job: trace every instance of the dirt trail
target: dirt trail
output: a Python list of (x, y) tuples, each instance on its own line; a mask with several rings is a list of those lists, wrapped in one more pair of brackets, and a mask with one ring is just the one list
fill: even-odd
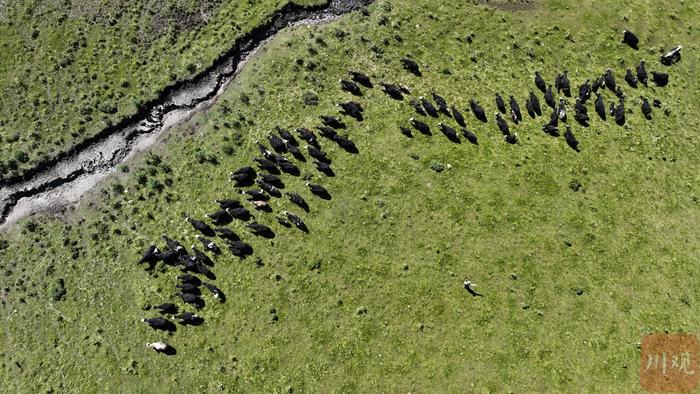
[(22, 177), (4, 180), (0, 184), (0, 230), (4, 230), (13, 223), (30, 214), (53, 209), (75, 202), (102, 179), (115, 171), (117, 166), (150, 147), (166, 129), (181, 123), (196, 113), (207, 108), (216, 101), (229, 83), (234, 79), (251, 55), (283, 29), (298, 25), (323, 23), (367, 5), (374, 0), (330, 0), (327, 4), (315, 7), (305, 7), (289, 4), (272, 14), (268, 21), (235, 42), (232, 48), (215, 61), (213, 65), (194, 78), (168, 87), (154, 100), (136, 114), (124, 119), (114, 126), (102, 130), (95, 135), (54, 158), (38, 165)]

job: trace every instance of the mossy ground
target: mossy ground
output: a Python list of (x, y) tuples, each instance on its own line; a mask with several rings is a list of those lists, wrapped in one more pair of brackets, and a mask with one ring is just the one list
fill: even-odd
[[(51, 388), (90, 392), (116, 387), (121, 391), (259, 391), (367, 392), (564, 391), (576, 386), (598, 391), (638, 391), (639, 343), (644, 334), (666, 330), (698, 333), (698, 150), (697, 140), (699, 91), (696, 80), (699, 11), (696, 4), (639, 0), (620, 3), (545, 1), (529, 11), (513, 13), (460, 2), (379, 1), (370, 7), (369, 17), (358, 12), (323, 27), (299, 27), (273, 40), (251, 62), (214, 107), (171, 132), (155, 152), (129, 164), (76, 209), (49, 217), (33, 217), (3, 236), (3, 306), (2, 383), (12, 391), (30, 392)], [(174, 293), (175, 271), (163, 266), (155, 279), (134, 264), (144, 248), (164, 233), (193, 244), (195, 232), (182, 219), (184, 213), (198, 218), (215, 209), (212, 199), (235, 195), (226, 175), (256, 155), (255, 142), (275, 127), (314, 126), (320, 114), (335, 113), (334, 103), (351, 98), (336, 83), (349, 67), (367, 72), (374, 79), (407, 84), (415, 97), (436, 91), (465, 112), (470, 98), (478, 98), (492, 119), (494, 93), (513, 94), (522, 102), (531, 89), (533, 72), (540, 69), (549, 80), (566, 68), (575, 86), (613, 66), (622, 85), (622, 72), (644, 57), (655, 70), (660, 49), (683, 43), (685, 60), (669, 69), (671, 84), (665, 88), (626, 89), (630, 111), (625, 128), (595, 118), (588, 129), (573, 125), (582, 153), (541, 132), (541, 118), (510, 127), (521, 137), (517, 146), (504, 143), (493, 121), (483, 125), (468, 115), (469, 128), (479, 136), (479, 145), (449, 143), (437, 130), (437, 120), (428, 120), (436, 134), (405, 139), (397, 129), (415, 115), (407, 102), (392, 101), (376, 87), (358, 99), (366, 109), (365, 122), (346, 121), (361, 154), (353, 156), (324, 141), (338, 176), (326, 179), (306, 164), (302, 170), (331, 191), (331, 202), (311, 198), (301, 179), (286, 177), (287, 189), (303, 193), (311, 202), (311, 214), (303, 215), (311, 234), (276, 227), (275, 240), (254, 239), (240, 224), (231, 225), (255, 246), (256, 256), (242, 261), (227, 255), (216, 260), (217, 285), (229, 294), (227, 304), (209, 302), (200, 314), (207, 320), (201, 327), (182, 327), (169, 339), (140, 323), (142, 305), (165, 302)], [(657, 109), (651, 122), (642, 118), (637, 96), (659, 98), (669, 113)], [(167, 358), (145, 348), (143, 343), (162, 339), (176, 347), (179, 355)], [(421, 63), (424, 77), (415, 77), (402, 70), (398, 59), (408, 53)], [(621, 29), (628, 28), (644, 39), (638, 53), (619, 43)], [(474, 281), (485, 297), (471, 298), (461, 287), (464, 277)], [(59, 277), (65, 279), (65, 300), (53, 301)], [(318, 107), (302, 104), (307, 91), (319, 96)], [(273, 201), (275, 210), (294, 209), (287, 201)], [(430, 170), (433, 163), (446, 165), (442, 174)], [(270, 214), (258, 218), (263, 223), (275, 223)], [(462, 38), (473, 32), (471, 45)], [(272, 322), (272, 307), (280, 319)]]

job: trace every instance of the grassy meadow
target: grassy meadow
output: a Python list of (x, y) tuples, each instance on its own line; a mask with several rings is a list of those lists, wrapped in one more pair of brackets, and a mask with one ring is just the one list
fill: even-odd
[[(166, 86), (195, 75), (211, 64), (217, 56), (232, 47), (234, 40), (263, 22), (274, 10), (282, 7), (288, 0), (225, 1), (219, 0), (194, 1), (190, 0), (173, 0), (152, 2), (134, 1), (44, 1), (22, 0), (0, 3), (0, 93), (4, 99), (0, 111), (0, 179), (20, 174), (38, 162), (52, 157), (137, 111), (140, 106), (152, 99)], [(294, 0), (301, 4), (317, 4), (325, 0)]]
[[(486, 392), (639, 391), (639, 343), (645, 334), (662, 331), (700, 333), (699, 199), (698, 116), (700, 93), (697, 82), (700, 6), (693, 2), (638, 0), (619, 2), (545, 0), (515, 7), (508, 2), (377, 0), (366, 15), (358, 11), (326, 25), (291, 29), (271, 41), (253, 58), (216, 104), (170, 132), (148, 153), (123, 166), (76, 207), (28, 218), (0, 236), (0, 383), (10, 392), (183, 392)], [(216, 283), (228, 296), (223, 305), (206, 296), (202, 327), (181, 327), (171, 336), (154, 331), (139, 320), (157, 314), (143, 307), (173, 300), (178, 270), (161, 264), (152, 275), (135, 264), (146, 247), (165, 233), (189, 246), (197, 234), (183, 217), (201, 218), (217, 209), (213, 199), (236, 196), (227, 174), (257, 156), (256, 140), (263, 140), (274, 127), (318, 126), (320, 114), (337, 114), (336, 103), (354, 98), (366, 109), (363, 123), (343, 117), (360, 153), (352, 156), (321, 137), (338, 176), (328, 178), (301, 162), (302, 177), (284, 176), (286, 190), (300, 193), (311, 203), (307, 215), (284, 199), (272, 199), (273, 214), (255, 214), (277, 232), (273, 240), (253, 237), (240, 221), (229, 225), (256, 249), (254, 255), (242, 261), (225, 251), (215, 262)], [(531, 120), (523, 109), (537, 69), (549, 82), (566, 69), (575, 92), (581, 82), (598, 77), (610, 66), (628, 97), (626, 126), (600, 121), (590, 105), (591, 127), (584, 128), (573, 121), (573, 99), (569, 99), (569, 123), (580, 144), (580, 154), (540, 130), (550, 114)], [(461, 110), (480, 144), (450, 143), (437, 128), (439, 120), (456, 127), (455, 120), (426, 118), (434, 135), (405, 138), (398, 129), (416, 115), (408, 101), (435, 91)], [(518, 98), (526, 120), (510, 128), (520, 139), (514, 146), (505, 143), (493, 120), (495, 91)], [(622, 77), (644, 57), (649, 69), (670, 72), (669, 86), (629, 89)], [(348, 68), (366, 72), (376, 84), (357, 99), (340, 89), (337, 82)], [(284, 209), (300, 213), (311, 233), (280, 227), (273, 217)], [(403, 101), (392, 100), (379, 89), (379, 80), (407, 85), (412, 93)], [(657, 62), (661, 51), (682, 43), (684, 60), (668, 69)], [(178, 349), (174, 357), (159, 355), (143, 345), (162, 339)], [(648, 121), (641, 115), (639, 95), (663, 102)], [(304, 184), (308, 180), (328, 187), (332, 200), (313, 198)], [(489, 123), (479, 123), (467, 109), (473, 97), (485, 107)], [(409, 55), (421, 65), (422, 78), (403, 71), (399, 58)], [(639, 52), (619, 42), (624, 27), (641, 37)], [(471, 298), (461, 286), (467, 277), (484, 296)], [(185, 57), (215, 55), (216, 45), (203, 52), (187, 49)], [(150, 69), (141, 78), (159, 80), (168, 74)], [(43, 123), (60, 124), (60, 120), (42, 116)], [(66, 123), (81, 119), (65, 111)], [(605, 90), (606, 105), (616, 96)]]

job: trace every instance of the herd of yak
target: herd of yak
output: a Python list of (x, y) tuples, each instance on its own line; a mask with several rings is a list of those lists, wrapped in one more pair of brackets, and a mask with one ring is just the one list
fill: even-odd
[[(612, 69), (608, 68), (604, 74), (596, 78), (587, 80), (578, 87), (578, 95), (575, 99), (573, 118), (583, 127), (588, 127), (590, 119), (587, 104), (592, 95), (596, 95), (593, 106), (596, 113), (603, 121), (607, 120), (608, 115), (612, 116), (617, 124), (621, 126), (626, 123), (626, 95), (616, 80)], [(554, 137), (560, 136), (560, 122), (565, 125), (564, 137), (567, 144), (575, 151), (579, 151), (579, 143), (567, 121), (567, 98), (572, 97), (568, 71), (555, 77), (553, 86), (548, 84), (539, 72), (535, 72), (535, 85), (543, 94), (544, 102), (552, 111), (548, 121), (541, 126), (545, 133)], [(431, 93), (434, 104), (426, 97), (410, 100), (410, 104), (418, 115), (438, 118), (440, 113), (453, 118), (460, 127), (462, 136), (473, 144), (478, 144), (477, 136), (468, 129), (463, 114), (454, 106), (449, 106), (444, 98), (435, 93)], [(505, 141), (515, 145), (518, 141), (517, 134), (511, 133), (509, 124), (503, 115), (517, 125), (523, 118), (520, 105), (514, 96), (509, 96), (508, 105), (500, 93), (495, 93), (496, 110), (495, 115), (496, 124)], [(649, 81), (661, 88), (669, 83), (669, 74), (651, 70), (651, 81), (646, 68), (646, 62), (642, 59), (634, 71), (626, 69), (624, 80), (631, 88), (636, 89), (641, 85), (648, 86)], [(525, 108), (529, 116), (533, 119), (543, 115), (543, 108), (537, 95), (531, 91), (525, 101)], [(384, 90), (389, 96), (397, 100), (403, 100), (403, 95), (411, 92), (404, 86), (383, 84)], [(661, 56), (661, 63), (669, 66), (681, 60), (681, 47), (679, 46)], [(652, 106), (660, 108), (662, 103), (655, 98), (652, 105), (646, 97), (640, 96), (642, 112), (646, 119), (652, 119)], [(486, 112), (476, 100), (470, 100), (470, 108), (476, 119), (484, 123), (488, 122)], [(432, 136), (430, 127), (426, 122), (410, 117), (409, 122), (412, 128), (425, 135)], [(460, 143), (458, 132), (451, 126), (439, 122), (440, 131), (452, 142)], [(416, 76), (422, 76), (418, 63), (409, 58), (401, 59), (404, 68)], [(639, 40), (633, 33), (624, 30), (622, 41), (637, 50)], [(616, 97), (607, 108), (601, 91), (607, 87)], [(413, 138), (413, 131), (410, 127), (400, 126), (401, 133), (409, 138)], [(353, 94), (359, 94), (355, 85), (343, 86)], [(553, 89), (559, 94), (564, 94), (557, 102)]]
[[(152, 272), (159, 263), (180, 268), (181, 274), (175, 277), (177, 281), (174, 297), (190, 308), (199, 310), (205, 306), (201, 288), (205, 288), (220, 302), (225, 302), (226, 298), (223, 291), (208, 281), (216, 280), (216, 276), (211, 269), (215, 264), (210, 255), (221, 255), (222, 249), (218, 243), (235, 256), (244, 259), (253, 254), (253, 247), (227, 225), (236, 220), (242, 222), (252, 235), (270, 239), (276, 236), (275, 232), (270, 226), (257, 222), (255, 213), (274, 213), (270, 200), (287, 198), (298, 210), (308, 213), (311, 209), (307, 199), (297, 192), (286, 191), (284, 176), (302, 177), (300, 166), (312, 164), (318, 172), (328, 177), (335, 177), (332, 161), (322, 146), (322, 141), (317, 134), (351, 154), (359, 154), (356, 144), (345, 135), (339, 133), (348, 127), (339, 116), (320, 115), (321, 124), (313, 130), (302, 127), (292, 131), (279, 127), (267, 136), (269, 147), (259, 141), (256, 142), (260, 155), (254, 158), (252, 165), (239, 168), (229, 174), (229, 181), (233, 182), (236, 193), (244, 199), (228, 198), (215, 200), (216, 208), (202, 220), (186, 217), (187, 221), (197, 233), (196, 237), (202, 245), (200, 249), (193, 245), (188, 250), (179, 242), (165, 235), (161, 236), (166, 247), (161, 249), (152, 243), (146, 250), (138, 263), (147, 265), (146, 271)], [(182, 312), (176, 303), (168, 302), (145, 308), (158, 311), (160, 316), (141, 319), (154, 329), (172, 333), (178, 328), (169, 317), (175, 318), (180, 325), (201, 325), (205, 320), (193, 311)], [(286, 228), (309, 233), (309, 229), (299, 214), (283, 210), (275, 216), (277, 223)], [(362, 104), (352, 101), (338, 104), (340, 113), (360, 121), (364, 120)], [(319, 184), (306, 182), (310, 194), (316, 198), (331, 200), (331, 195), (325, 187)], [(165, 354), (176, 354), (176, 349), (164, 342), (147, 343), (148, 347)], [(364, 74), (352, 72), (353, 78), (371, 84)]]
[[(211, 269), (215, 264), (210, 255), (219, 255), (223, 252), (218, 242), (234, 256), (245, 258), (253, 254), (253, 248), (227, 225), (237, 220), (243, 222), (254, 236), (274, 238), (276, 233), (272, 228), (256, 221), (255, 212), (274, 212), (269, 200), (286, 198), (300, 210), (308, 213), (310, 209), (306, 199), (301, 195), (292, 191), (285, 192), (284, 176), (300, 177), (302, 172), (299, 167), (307, 162), (306, 151), (315, 169), (326, 176), (335, 176), (331, 160), (323, 149), (317, 134), (351, 154), (360, 153), (354, 143), (345, 135), (338, 134), (348, 127), (339, 116), (321, 115), (322, 124), (313, 130), (301, 127), (291, 131), (279, 127), (267, 136), (269, 147), (256, 140), (260, 156), (253, 159), (254, 164), (242, 167), (230, 173), (229, 179), (245, 201), (236, 198), (216, 199), (216, 211), (206, 215), (205, 221), (187, 217), (187, 221), (197, 233), (196, 237), (202, 245), (201, 250), (194, 245), (188, 250), (179, 242), (164, 234), (162, 238), (165, 245), (162, 249), (153, 244), (148, 247), (138, 264), (148, 264), (147, 271), (153, 271), (159, 262), (180, 269), (173, 296), (191, 311), (183, 311), (176, 303), (168, 302), (145, 309), (158, 311), (159, 316), (141, 319), (154, 329), (173, 333), (176, 329), (175, 319), (180, 325), (201, 325), (204, 319), (191, 310), (200, 310), (205, 304), (201, 288), (206, 289), (218, 302), (225, 302), (226, 297), (223, 291), (210, 282), (217, 278)], [(603, 121), (608, 115), (600, 90), (606, 88), (615, 93), (617, 100), (610, 103), (609, 112), (620, 126), (625, 123), (625, 94), (616, 82), (612, 69), (608, 70), (591, 84), (588, 80), (579, 87), (574, 106), (574, 119), (583, 126), (588, 126), (589, 117), (586, 105), (592, 94), (596, 94), (594, 110)], [(543, 132), (553, 136), (559, 136), (559, 122), (565, 123), (566, 129), (563, 134), (568, 145), (578, 151), (578, 142), (567, 123), (567, 103), (565, 97), (555, 101), (552, 86), (537, 72), (535, 76), (535, 85), (544, 95), (544, 101), (553, 111), (548, 122), (543, 125)], [(444, 98), (433, 92), (434, 104), (424, 97), (409, 101), (415, 112), (424, 117), (439, 117), (441, 113), (455, 120), (461, 127), (461, 133), (470, 143), (477, 144), (477, 136), (467, 128), (464, 115), (454, 106), (449, 106)], [(510, 132), (508, 122), (501, 116), (508, 114), (513, 123), (518, 124), (523, 118), (518, 102), (513, 96), (509, 97), (509, 112), (502, 96), (496, 93), (496, 123), (506, 142), (514, 144), (518, 141), (517, 135)], [(355, 96), (363, 96), (362, 90), (374, 88), (371, 78), (361, 72), (349, 71), (349, 78), (339, 80), (341, 89)], [(296, 229), (308, 233), (309, 229), (297, 213), (282, 211), (275, 216), (278, 223), (285, 228)], [(628, 68), (624, 80), (634, 89), (640, 84), (647, 86), (649, 79), (643, 59), (633, 72)], [(364, 119), (362, 105), (354, 100), (337, 104), (341, 114), (359, 121)], [(384, 83), (380, 83), (383, 92), (393, 99), (402, 100), (411, 92), (405, 85)], [(543, 115), (538, 96), (531, 92), (524, 104), (529, 117), (535, 118)], [(554, 90), (571, 98), (571, 86), (566, 72), (555, 77)], [(309, 193), (317, 198), (331, 200), (331, 195), (323, 185), (307, 182)], [(661, 63), (668, 66), (680, 60), (680, 46), (661, 56)], [(488, 122), (485, 110), (474, 100), (470, 100), (470, 108), (476, 119), (484, 123)], [(432, 135), (429, 124), (411, 117), (409, 121), (412, 128), (425, 135)], [(409, 58), (400, 59), (404, 69), (417, 76), (422, 76), (419, 64)], [(460, 139), (456, 129), (440, 122), (441, 132), (451, 141), (459, 143)], [(175, 354), (175, 348), (163, 342), (153, 342), (146, 345), (160, 353)], [(651, 71), (651, 82), (658, 86), (668, 85), (668, 74)], [(623, 42), (636, 49), (639, 39), (626, 30), (623, 34)], [(652, 108), (647, 99), (642, 96), (642, 114), (651, 119)], [(402, 135), (413, 138), (411, 127), (399, 126)], [(660, 106), (660, 102), (654, 99), (654, 106)]]

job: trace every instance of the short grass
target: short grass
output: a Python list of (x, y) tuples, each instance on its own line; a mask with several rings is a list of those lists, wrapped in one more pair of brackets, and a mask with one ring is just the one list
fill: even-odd
[[(12, 391), (125, 391), (212, 391), (259, 392), (356, 392), (571, 391), (638, 391), (639, 343), (644, 334), (666, 330), (698, 333), (698, 202), (697, 85), (698, 5), (641, 0), (620, 3), (544, 1), (532, 10), (514, 13), (461, 2), (381, 0), (370, 7), (369, 17), (357, 13), (325, 26), (296, 28), (270, 43), (249, 65), (212, 109), (169, 133), (157, 151), (127, 165), (79, 208), (53, 217), (34, 217), (3, 236), (2, 384)], [(217, 284), (229, 294), (227, 304), (210, 303), (201, 312), (207, 323), (196, 328), (180, 328), (170, 339), (141, 324), (142, 306), (172, 299), (175, 271), (162, 267), (154, 278), (134, 264), (143, 249), (165, 232), (189, 245), (196, 235), (181, 215), (200, 217), (215, 209), (212, 199), (235, 195), (227, 172), (250, 162), (256, 151), (254, 143), (277, 125), (289, 127), (317, 125), (319, 114), (335, 112), (334, 103), (351, 98), (337, 88), (337, 80), (347, 68), (363, 70), (375, 79), (407, 84), (415, 96), (436, 91), (463, 110), (473, 96), (493, 112), (492, 94), (497, 91), (524, 99), (533, 88), (532, 74), (541, 69), (549, 79), (566, 68), (575, 86), (613, 66), (618, 76), (644, 56), (655, 70), (660, 49), (685, 44), (683, 61), (670, 69), (672, 83), (666, 88), (628, 89), (630, 111), (625, 128), (594, 119), (590, 128), (572, 126), (583, 151), (578, 154), (540, 130), (542, 118), (511, 127), (520, 137), (519, 145), (504, 144), (493, 121), (483, 126), (469, 115), (468, 125), (479, 137), (479, 145), (449, 143), (441, 134), (407, 140), (397, 130), (413, 113), (407, 102), (392, 101), (375, 88), (359, 99), (367, 110), (364, 123), (347, 120), (360, 154), (353, 157), (324, 141), (339, 176), (325, 179), (306, 164), (304, 172), (328, 187), (334, 198), (327, 203), (310, 197), (300, 178), (286, 178), (288, 189), (301, 192), (311, 200), (312, 212), (303, 216), (312, 232), (308, 235), (278, 227), (275, 240), (254, 239), (238, 224), (231, 225), (255, 246), (256, 256), (242, 261), (229, 256), (217, 259)], [(636, 98), (639, 94), (661, 99), (668, 115), (657, 109), (652, 122), (642, 118)], [(619, 32), (626, 26), (645, 40), (639, 53), (619, 44)], [(403, 72), (397, 59), (408, 53), (419, 61), (425, 74), (421, 79)], [(143, 343), (163, 339), (178, 349), (177, 357), (163, 357), (145, 348)], [(464, 277), (476, 282), (484, 298), (471, 298), (461, 287)], [(59, 278), (64, 279), (67, 292), (64, 301), (51, 300)], [(309, 91), (319, 97), (318, 106), (305, 106), (303, 98)], [(295, 209), (285, 201), (274, 201), (275, 210)], [(435, 162), (447, 166), (441, 174), (430, 169)], [(261, 215), (260, 222), (274, 224), (273, 215)], [(462, 39), (473, 32), (473, 44)], [(273, 307), (280, 320), (271, 321)]]
[[(191, 77), (208, 66), (221, 53), (231, 47), (235, 39), (262, 22), (274, 10), (286, 4), (288, 0), (231, 1), (213, 0), (201, 1), (175, 0), (151, 2), (133, 1), (91, 1), (67, 2), (51, 1), (14, 1), (0, 6), (0, 89), (3, 104), (0, 108), (0, 178), (19, 174), (39, 161), (53, 156), (136, 111), (138, 107), (174, 81)], [(319, 4), (324, 0), (298, 0), (302, 4)]]

